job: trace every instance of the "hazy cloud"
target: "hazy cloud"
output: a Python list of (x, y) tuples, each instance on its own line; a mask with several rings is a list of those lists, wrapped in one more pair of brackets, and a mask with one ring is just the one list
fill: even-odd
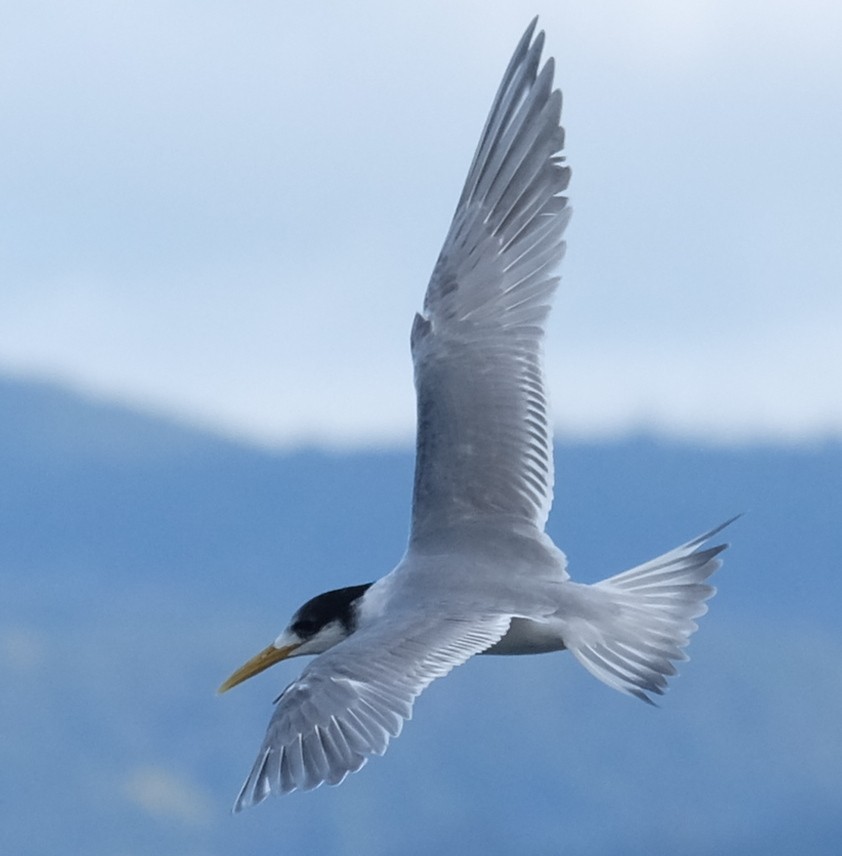
[[(535, 10), (531, 4), (429, 3), (417, 8), (381, 2), (300, 6), (182, 2), (132, 5), (42, 3), (7, 10), (0, 39), (1, 227), (0, 254), (0, 369), (48, 375), (272, 442), (318, 441), (346, 443), (409, 440), (415, 420), (407, 337), (490, 100), (513, 44)], [(565, 433), (611, 434), (642, 427), (688, 436), (795, 438), (842, 431), (842, 347), (840, 343), (842, 246), (837, 238), (842, 76), (838, 45), (842, 11), (836, 2), (749, 2), (558, 3), (541, 16), (565, 99), (574, 214), (562, 289), (550, 326), (549, 379), (557, 422)]]
[(28, 627), (5, 627), (0, 629), (0, 663), (11, 671), (20, 672), (33, 672), (45, 663), (47, 655), (47, 641), (43, 633)]
[(198, 785), (162, 767), (154, 766), (144, 766), (136, 769), (127, 774), (122, 784), (122, 791), (126, 798), (150, 815), (156, 818), (175, 820), (191, 826), (204, 826), (212, 820), (212, 806), (210, 798), (201, 789)]

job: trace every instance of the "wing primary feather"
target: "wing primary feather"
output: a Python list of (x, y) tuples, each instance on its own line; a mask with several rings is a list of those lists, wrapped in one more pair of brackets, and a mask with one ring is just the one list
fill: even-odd
[(543, 44), (543, 32), (529, 48), (537, 21), (537, 15), (531, 22), (518, 43), (506, 70), (481, 133), (480, 138), (457, 209), (468, 203), (481, 176), (480, 165), (486, 162), (489, 147), (493, 144), (501, 126), (505, 121), (516, 103), (531, 73), (532, 77), (538, 64)]

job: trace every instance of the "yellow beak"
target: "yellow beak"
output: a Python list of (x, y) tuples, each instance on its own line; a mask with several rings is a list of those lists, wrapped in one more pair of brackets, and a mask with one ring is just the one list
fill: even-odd
[(239, 668), (225, 681), (220, 686), (217, 692), (221, 694), (275, 664), (289, 657), (301, 645), (299, 643), (278, 647), (270, 645)]

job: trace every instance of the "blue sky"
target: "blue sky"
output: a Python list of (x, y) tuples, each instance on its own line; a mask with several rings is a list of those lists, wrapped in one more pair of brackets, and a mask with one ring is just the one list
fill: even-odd
[(642, 429), (710, 441), (800, 440), (842, 433), (842, 242), (839, 238), (842, 116), (842, 8), (836, 2), (606, 2), (393, 4), (174, 2), (49, 2), (3, 5), (0, 41), (0, 371), (49, 377), (268, 443), (320, 442), (341, 445), (409, 441), (415, 424), (408, 335), (498, 79), (525, 24), (539, 11), (563, 91), (574, 213), (562, 286), (549, 329), (548, 374), (557, 425), (563, 434), (595, 436)]

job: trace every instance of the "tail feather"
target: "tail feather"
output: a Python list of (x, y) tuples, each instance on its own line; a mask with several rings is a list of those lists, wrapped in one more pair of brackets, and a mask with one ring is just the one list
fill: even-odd
[(585, 607), (577, 620), (571, 622), (565, 635), (565, 645), (582, 665), (607, 685), (652, 704), (651, 694), (662, 695), (666, 687), (667, 678), (676, 674), (674, 662), (688, 659), (683, 649), (697, 628), (695, 620), (707, 611), (706, 601), (715, 594), (716, 589), (705, 581), (721, 566), (720, 554), (729, 546), (724, 544), (702, 549), (705, 542), (728, 525), (730, 521), (655, 559), (583, 589), (582, 602)]

